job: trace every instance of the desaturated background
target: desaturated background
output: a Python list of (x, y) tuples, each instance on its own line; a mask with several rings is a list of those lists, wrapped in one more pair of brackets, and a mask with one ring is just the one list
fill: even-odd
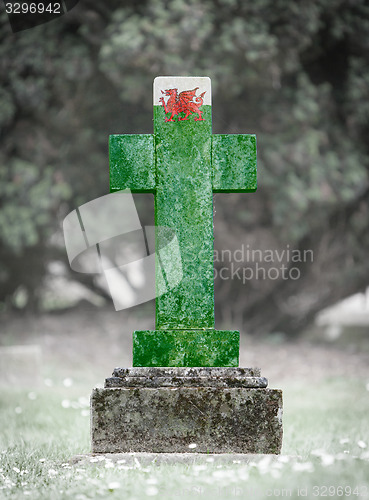
[[(116, 133), (152, 133), (152, 82), (157, 75), (208, 75), (213, 81), (213, 133), (256, 133), (258, 141), (258, 191), (254, 194), (214, 195), (216, 270), (227, 267), (229, 279), (216, 278), (216, 327), (235, 328), (249, 335), (272, 334), (277, 338), (294, 338), (308, 329), (338, 337), (343, 327), (335, 322), (320, 330), (316, 325), (316, 314), (350, 295), (365, 292), (369, 282), (369, 7), (364, 0), (310, 0), (302, 3), (285, 0), (137, 0), (101, 2), (82, 0), (72, 11), (56, 20), (22, 32), (12, 33), (4, 10), (0, 16), (0, 315), (0, 344), (13, 344), (11, 322), (52, 314), (72, 334), (75, 315), (101, 311), (101, 318), (119, 317), (122, 325), (135, 329), (135, 317), (155, 326), (153, 301), (116, 314), (109, 296), (95, 276), (71, 272), (65, 251), (62, 232), (62, 220), (72, 209), (109, 192), (108, 135)], [(142, 224), (153, 223), (153, 199), (151, 195), (134, 195)], [(231, 275), (230, 255), (235, 268), (248, 268), (246, 281)], [(109, 320), (98, 327), (108, 341)], [(298, 279), (285, 278), (291, 268)], [(358, 325), (367, 335), (368, 321)], [(365, 311), (365, 295), (357, 296)], [(256, 275), (257, 265), (265, 270)]]

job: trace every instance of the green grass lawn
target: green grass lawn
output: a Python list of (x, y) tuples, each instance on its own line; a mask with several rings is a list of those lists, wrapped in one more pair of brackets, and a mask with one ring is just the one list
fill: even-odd
[(89, 413), (88, 408), (89, 386), (62, 386), (46, 387), (36, 391), (4, 390), (0, 391), (0, 498), (63, 499), (81, 500), (90, 498), (115, 499), (137, 499), (154, 497), (162, 499), (187, 498), (215, 499), (250, 498), (254, 499), (276, 497), (305, 498), (365, 498), (369, 496), (369, 394), (366, 380), (342, 378), (326, 379), (319, 384), (310, 385), (305, 381), (281, 385), (284, 392), (284, 442), (282, 454), (278, 459), (271, 457), (257, 457), (248, 464), (237, 463), (222, 464), (211, 456), (191, 465), (144, 464), (138, 459), (132, 463), (116, 462), (106, 459), (96, 462), (94, 458), (72, 466), (70, 459), (75, 455), (89, 453)]

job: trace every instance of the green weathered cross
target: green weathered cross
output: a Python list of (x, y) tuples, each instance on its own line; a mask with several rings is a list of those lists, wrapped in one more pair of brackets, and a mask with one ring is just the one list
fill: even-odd
[[(179, 285), (163, 295), (156, 297), (156, 331), (136, 331), (133, 335), (133, 366), (238, 366), (239, 348), (239, 331), (215, 331), (214, 316), (213, 234), (213, 193), (252, 192), (256, 191), (256, 135), (212, 135), (211, 100), (211, 79), (204, 77), (157, 77), (154, 82), (154, 134), (144, 135), (110, 135), (110, 191), (116, 191), (128, 188), (135, 193), (153, 193), (155, 197), (155, 225), (173, 228), (178, 239), (182, 260), (183, 278)], [(177, 263), (173, 257), (171, 264), (174, 268)]]

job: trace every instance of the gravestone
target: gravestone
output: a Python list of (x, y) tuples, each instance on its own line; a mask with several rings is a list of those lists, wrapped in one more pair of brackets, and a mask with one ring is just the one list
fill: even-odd
[[(164, 294), (156, 293), (156, 328), (152, 331), (134, 331), (133, 336), (133, 368), (115, 368), (112, 377), (106, 379), (104, 388), (94, 390), (91, 398), (92, 452), (184, 452), (193, 451), (207, 453), (280, 453), (282, 439), (282, 391), (267, 389), (267, 380), (261, 376), (259, 368), (239, 368), (239, 331), (215, 330), (214, 317), (213, 246), (213, 193), (252, 192), (256, 190), (256, 137), (252, 135), (213, 135), (211, 119), (211, 82), (207, 77), (157, 77), (154, 82), (154, 134), (136, 135), (111, 135), (109, 148), (111, 192), (129, 188), (133, 192), (152, 192), (155, 197), (155, 226), (174, 229), (179, 244), (183, 277), (179, 285)], [(169, 252), (164, 255), (166, 275), (159, 264), (156, 269), (156, 285), (159, 289), (161, 280), (168, 282), (175, 276), (178, 260)], [(156, 248), (163, 246), (165, 236), (159, 229), (156, 233)]]

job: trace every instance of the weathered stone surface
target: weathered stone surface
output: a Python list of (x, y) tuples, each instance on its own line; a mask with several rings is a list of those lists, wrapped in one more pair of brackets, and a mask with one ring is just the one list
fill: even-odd
[(226, 134), (228, 135), (212, 135), (212, 155), (213, 177), (213, 188), (214, 192), (254, 192), (257, 188), (256, 147), (256, 135)]
[(184, 367), (180, 368), (155, 367), (151, 368), (118, 368), (114, 369), (112, 377), (106, 379), (105, 383), (105, 387), (145, 387), (149, 388), (158, 387), (234, 387), (263, 388), (267, 387), (268, 383), (266, 378), (260, 376), (260, 370), (256, 368), (243, 368), (211, 367), (207, 368), (203, 367), (196, 367), (192, 368)]
[(266, 388), (268, 384), (266, 377), (238, 377), (220, 378), (192, 377), (188, 378), (184, 377), (160, 377), (148, 379), (143, 377), (111, 377), (106, 379), (105, 383), (105, 387), (180, 387), (184, 386), (189, 387), (237, 387), (260, 388)]
[(251, 367), (134, 367), (122, 368), (118, 367), (113, 370), (112, 377), (124, 377), (128, 376), (137, 377), (162, 377), (166, 376), (179, 377), (221, 377), (225, 376), (232, 377), (232, 376), (239, 377), (261, 377), (261, 372), (260, 368)]
[(133, 366), (152, 367), (196, 367), (200, 366), (209, 367), (237, 367), (239, 363), (239, 331), (207, 330), (176, 330), (134, 331), (133, 336)]
[(238, 388), (194, 387), (179, 387), (141, 388), (112, 388), (94, 389), (91, 398), (91, 414), (92, 449), (94, 453), (138, 452), (156, 452), (179, 453), (188, 452), (190, 443), (196, 444), (196, 451), (202, 453), (280, 453), (282, 441), (282, 394), (281, 390)]
[(265, 377), (203, 377), (153, 377), (149, 378), (143, 377), (110, 377), (105, 380), (105, 387), (179, 387), (237, 387), (260, 388), (264, 388), (269, 384)]
[(110, 192), (128, 188), (133, 192), (155, 192), (155, 160), (154, 137), (152, 134), (128, 135), (110, 135), (109, 140), (110, 185)]
[(158, 296), (156, 302), (156, 329), (214, 328), (213, 244), (213, 205), (212, 182), (211, 149), (211, 106), (202, 106), (204, 121), (196, 121), (192, 118), (187, 121), (165, 122), (166, 115), (162, 106), (154, 106), (154, 133), (156, 140), (156, 153), (157, 184), (155, 202), (155, 225), (175, 228), (181, 252), (183, 279), (179, 286), (169, 294)]

